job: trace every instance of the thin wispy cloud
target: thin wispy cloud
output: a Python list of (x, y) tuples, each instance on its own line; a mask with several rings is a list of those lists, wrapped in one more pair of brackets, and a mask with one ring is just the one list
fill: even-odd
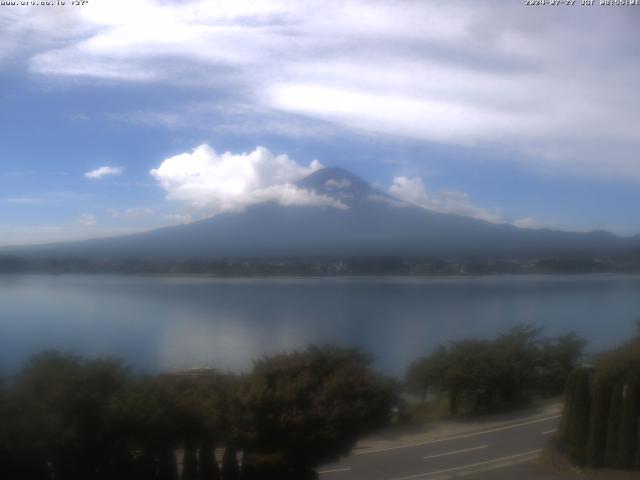
[(106, 212), (111, 218), (119, 220), (138, 221), (149, 217), (155, 214), (154, 209), (147, 207), (132, 207), (124, 209), (110, 208), (106, 209)]
[(197, 130), (207, 134), (233, 136), (240, 138), (253, 137), (260, 135), (274, 135), (299, 139), (313, 139), (335, 137), (339, 132), (333, 124), (286, 112), (278, 112), (267, 106), (226, 100), (213, 103), (196, 103), (178, 106), (173, 110), (141, 110), (113, 113), (107, 116), (111, 119), (139, 127), (161, 128), (172, 131)]
[[(634, 125), (640, 102), (635, 81), (640, 73), (640, 64), (627, 54), (633, 38), (639, 38), (632, 11), (602, 7), (534, 10), (490, 0), (483, 2), (394, 2), (354, 0), (341, 2), (263, 1), (165, 2), (146, 0), (135, 3), (113, 0), (94, 2), (67, 20), (74, 27), (68, 36), (59, 33), (54, 48), (35, 41), (26, 57), (33, 74), (62, 78), (97, 78), (114, 81), (190, 85), (243, 99), (248, 104), (325, 121), (355, 131), (387, 134), (445, 144), (499, 148), (506, 157), (530, 164), (547, 172), (640, 179), (640, 164), (636, 152), (640, 144)], [(170, 124), (186, 121), (166, 113), (152, 119)], [(11, 30), (28, 30), (27, 24), (19, 21)]]
[(540, 222), (533, 217), (529, 216), (518, 219), (513, 222), (514, 225), (521, 228), (532, 229), (550, 228), (550, 226), (545, 225)]
[(0, 246), (28, 245), (67, 241), (109, 237), (137, 233), (145, 229), (137, 228), (109, 227), (102, 227), (97, 224), (86, 225), (75, 221), (68, 224), (60, 224), (56, 225), (48, 224), (28, 224), (24, 225), (4, 224), (0, 224)]
[(96, 169), (86, 172), (85, 174), (85, 178), (97, 180), (107, 176), (114, 176), (122, 174), (124, 168), (120, 167), (103, 166)]
[(93, 226), (97, 224), (97, 219), (95, 215), (93, 214), (81, 214), (77, 219), (75, 223), (78, 225), (82, 226), (87, 227)]
[(389, 189), (389, 193), (400, 199), (436, 212), (460, 215), (475, 218), (493, 223), (504, 223), (505, 221), (501, 210), (497, 208), (483, 208), (474, 204), (467, 193), (455, 190), (442, 190), (432, 193), (427, 191), (423, 181), (420, 177), (413, 177), (399, 176), (394, 178), (393, 182)]
[(8, 197), (1, 200), (5, 203), (12, 204), (17, 204), (32, 205), (45, 203), (47, 201), (43, 197), (29, 196), (22, 196), (20, 197)]
[(53, 203), (70, 202), (81, 200), (86, 200), (92, 196), (88, 194), (66, 191), (55, 191), (53, 192), (46, 192), (38, 194), (14, 196), (2, 198), (0, 198), (0, 203), (4, 203), (16, 205), (36, 205)]

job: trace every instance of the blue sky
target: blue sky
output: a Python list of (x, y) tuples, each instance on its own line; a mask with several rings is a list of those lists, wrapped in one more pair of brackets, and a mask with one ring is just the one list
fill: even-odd
[(640, 233), (640, 166), (639, 149), (640, 7), (524, 7), (520, 1), (305, 1), (219, 1), (93, 0), (86, 6), (0, 6), (0, 246), (112, 235), (194, 220), (266, 200), (306, 204), (324, 201), (292, 188), (296, 179), (321, 165), (344, 167), (397, 196), (432, 209), (534, 228), (547, 227), (571, 230), (607, 229), (624, 235)]

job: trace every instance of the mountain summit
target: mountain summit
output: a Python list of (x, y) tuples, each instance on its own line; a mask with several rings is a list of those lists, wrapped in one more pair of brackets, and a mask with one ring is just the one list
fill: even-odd
[(304, 178), (296, 183), (297, 186), (321, 195), (325, 195), (340, 201), (345, 204), (351, 205), (365, 201), (376, 192), (368, 183), (343, 168), (337, 167), (331, 167), (318, 170)]
[(628, 250), (638, 239), (626, 239), (602, 232), (578, 233), (543, 230), (522, 229), (508, 224), (499, 225), (463, 216), (434, 212), (397, 199), (373, 187), (360, 178), (341, 168), (323, 168), (298, 181), (295, 186), (336, 201), (334, 205), (285, 205), (272, 201), (250, 206), (241, 211), (223, 213), (202, 221), (120, 237), (24, 248), (19, 253), (45, 257), (71, 257), (99, 259), (131, 259), (202, 260), (232, 258), (250, 258), (352, 256), (438, 257), (472, 256), (479, 257), (562, 255), (608, 255)]

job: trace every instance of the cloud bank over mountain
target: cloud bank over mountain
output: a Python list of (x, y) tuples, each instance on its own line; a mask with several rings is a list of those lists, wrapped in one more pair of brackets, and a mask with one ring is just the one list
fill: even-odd
[(250, 205), (271, 201), (284, 205), (326, 206), (337, 208), (346, 208), (338, 200), (295, 186), (294, 182), (323, 167), (318, 161), (313, 161), (307, 166), (300, 165), (285, 155), (275, 155), (265, 148), (258, 146), (253, 152), (236, 154), (229, 152), (218, 154), (208, 145), (202, 144), (190, 152), (173, 156), (164, 160), (158, 168), (151, 170), (151, 174), (167, 193), (167, 199), (181, 201), (196, 209), (205, 211), (209, 214), (241, 210)]
[[(301, 165), (285, 154), (275, 155), (264, 147), (258, 146), (252, 152), (244, 153), (225, 152), (219, 155), (210, 145), (202, 144), (189, 152), (176, 155), (166, 159), (149, 173), (167, 193), (167, 199), (181, 202), (191, 208), (201, 216), (212, 215), (228, 211), (239, 211), (248, 206), (271, 201), (284, 205), (315, 206), (344, 209), (348, 206), (340, 200), (340, 190), (352, 188), (349, 179), (329, 179), (320, 191), (295, 185), (297, 181), (324, 167), (316, 159), (307, 166)], [(492, 223), (506, 223), (499, 208), (483, 208), (474, 204), (467, 193), (456, 190), (443, 190), (428, 192), (421, 177), (395, 176), (388, 190), (391, 195), (399, 199), (432, 211), (461, 215), (488, 221)], [(324, 190), (335, 195), (325, 195)]]

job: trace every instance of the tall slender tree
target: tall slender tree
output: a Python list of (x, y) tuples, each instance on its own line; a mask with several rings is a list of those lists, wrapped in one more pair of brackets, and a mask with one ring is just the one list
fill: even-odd
[(565, 389), (565, 399), (559, 429), (559, 436), (562, 441), (566, 443), (570, 442), (571, 427), (575, 413), (576, 383), (578, 372), (574, 370), (568, 377)]
[(618, 381), (611, 392), (607, 422), (607, 438), (604, 462), (606, 466), (615, 466), (617, 462), (623, 405), (624, 399), (623, 400), (624, 382)]
[(215, 443), (208, 439), (204, 439), (202, 443), (198, 458), (200, 480), (220, 480), (220, 471), (218, 463), (215, 457)]
[(222, 467), (222, 476), (223, 480), (240, 480), (240, 471), (238, 463), (237, 455), (237, 451), (234, 445), (230, 443), (228, 443), (225, 448), (223, 456)]
[(625, 469), (630, 469), (634, 466), (635, 455), (638, 439), (639, 390), (639, 386), (637, 381), (633, 379), (626, 384), (623, 394), (623, 402), (618, 451), (618, 466)]
[(607, 415), (609, 411), (609, 405), (611, 398), (611, 386), (605, 375), (597, 375), (594, 380), (593, 389), (593, 398), (590, 415), (589, 426), (589, 439), (587, 449), (587, 464), (593, 468), (598, 468), (604, 465), (604, 460), (607, 441)]
[(184, 453), (182, 465), (182, 471), (181, 480), (198, 480), (198, 472), (197, 468), (198, 464), (197, 457), (197, 453), (195, 447), (192, 442), (188, 441), (185, 445), (184, 449)]
[(588, 440), (590, 411), (590, 382), (592, 374), (590, 370), (582, 368), (576, 372), (575, 397), (573, 408), (573, 413), (570, 419), (569, 432), (569, 455), (572, 461), (580, 466), (586, 464), (586, 453)]

